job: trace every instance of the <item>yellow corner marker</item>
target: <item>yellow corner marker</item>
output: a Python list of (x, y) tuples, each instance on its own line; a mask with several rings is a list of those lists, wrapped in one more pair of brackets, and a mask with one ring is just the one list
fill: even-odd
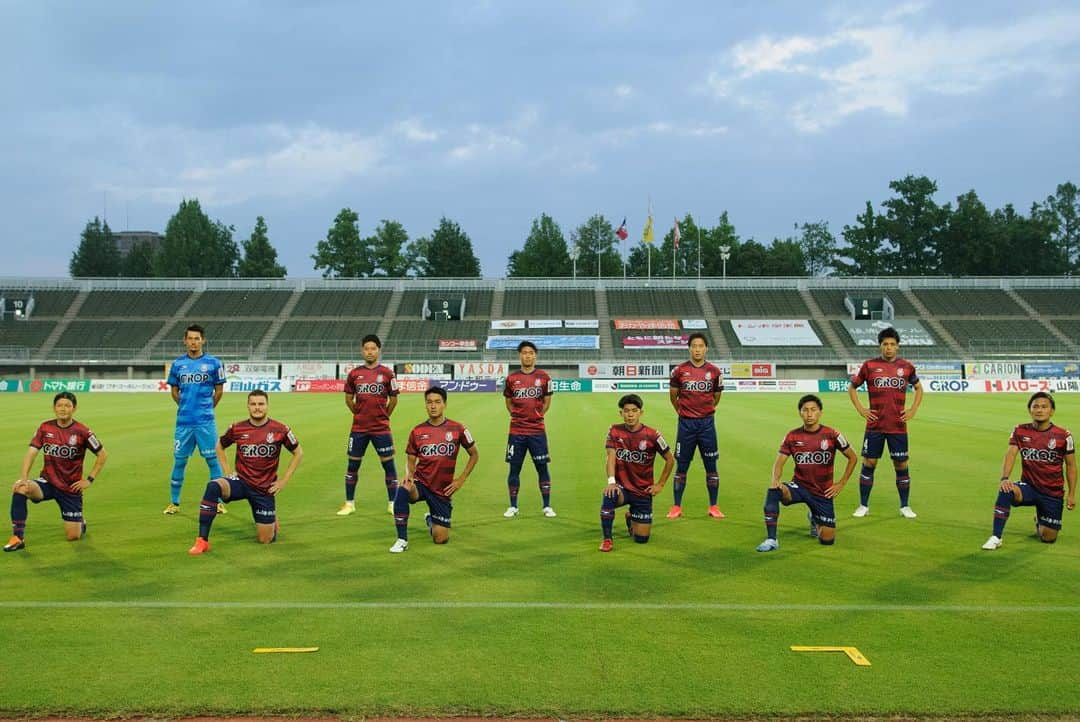
[(307, 653), (319, 651), (319, 647), (295, 647), (293, 648), (257, 648), (253, 649), (253, 653), (259, 654), (272, 653)]
[(871, 666), (870, 662), (855, 646), (791, 646), (791, 651), (802, 652), (844, 652), (852, 662), (858, 666)]

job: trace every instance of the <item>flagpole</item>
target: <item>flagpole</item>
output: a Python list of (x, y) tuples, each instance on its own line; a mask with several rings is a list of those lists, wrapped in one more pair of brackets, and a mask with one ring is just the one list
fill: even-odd
[(698, 278), (700, 281), (701, 275), (701, 242), (700, 225), (697, 229), (698, 241), (697, 245), (698, 265)]
[[(672, 258), (672, 279), (675, 279), (676, 253), (676, 243), (673, 235)], [(677, 228), (677, 218), (675, 227)]]
[(599, 220), (599, 216), (596, 223), (597, 263), (597, 279), (601, 278), (600, 251), (600, 239)]

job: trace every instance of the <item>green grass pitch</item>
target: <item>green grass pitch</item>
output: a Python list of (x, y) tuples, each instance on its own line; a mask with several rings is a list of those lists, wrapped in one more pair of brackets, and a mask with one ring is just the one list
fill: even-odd
[[(1080, 654), (1080, 516), (1067, 512), (1062, 537), (1053, 547), (1033, 540), (1030, 510), (1015, 510), (1000, 551), (984, 552), (1003, 452), (1013, 424), (1027, 420), (1024, 396), (928, 396), (911, 429), (913, 521), (899, 517), (891, 469), (881, 468), (867, 519), (850, 518), (858, 499), (856, 478), (838, 499), (838, 544), (826, 549), (807, 537), (804, 506), (781, 511), (778, 553), (754, 553), (764, 534), (761, 505), (782, 433), (798, 424), (794, 395), (725, 394), (718, 413), (722, 521), (707, 518), (702, 467), (694, 462), (681, 521), (664, 519), (671, 493), (659, 497), (651, 543), (636, 546), (617, 530), (615, 553), (598, 554), (604, 432), (618, 420), (615, 395), (558, 395), (549, 416), (556, 519), (543, 518), (531, 465), (523, 471), (520, 518), (504, 520), (506, 412), (495, 395), (451, 395), (447, 415), (471, 426), (482, 456), (477, 471), (455, 499), (453, 541), (437, 548), (423, 534), (422, 509), (414, 507), (410, 551), (399, 556), (386, 553), (395, 536), (378, 463), (370, 452), (361, 470), (357, 515), (339, 519), (348, 414), (338, 394), (280, 394), (271, 399), (271, 414), (291, 424), (305, 448), (305, 462), (279, 500), (280, 543), (258, 546), (245, 502), (214, 523), (211, 554), (188, 557), (207, 468), (198, 457), (190, 462), (181, 515), (165, 518), (174, 408), (167, 395), (84, 394), (77, 413), (108, 447), (112, 459), (86, 498), (90, 535), (79, 543), (64, 542), (57, 507), (51, 503), (31, 507), (25, 552), (0, 556), (0, 641), (8, 668), (0, 678), (0, 712), (4, 715), (190, 713), (488, 714), (534, 716), (643, 716), (1062, 713), (1077, 708), (1067, 682)], [(50, 415), (50, 400), (44, 393), (0, 396), (0, 449), (11, 481), (36, 424)], [(843, 394), (826, 395), (824, 420), (860, 444), (862, 425)], [(406, 433), (424, 417), (421, 397), (405, 395), (393, 418), (401, 471)], [(675, 417), (664, 395), (647, 395), (644, 421), (674, 438)], [(873, 665), (857, 668), (842, 654), (793, 653), (790, 645), (857, 646)], [(218, 406), (219, 427), (244, 416), (244, 395), (230, 394)], [(253, 647), (319, 646), (315, 655), (253, 655)], [(1063, 396), (1056, 422), (1075, 429), (1080, 412), (1074, 398)]]

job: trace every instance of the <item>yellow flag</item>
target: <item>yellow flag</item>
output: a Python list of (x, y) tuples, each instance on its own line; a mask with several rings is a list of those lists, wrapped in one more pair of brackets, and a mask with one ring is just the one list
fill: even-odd
[(650, 244), (654, 242), (653, 224), (653, 220), (650, 212), (644, 227), (642, 241), (643, 243)]

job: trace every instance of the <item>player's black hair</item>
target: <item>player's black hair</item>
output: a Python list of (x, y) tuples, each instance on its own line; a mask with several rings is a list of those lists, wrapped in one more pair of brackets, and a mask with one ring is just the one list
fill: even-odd
[(57, 393), (54, 397), (53, 402), (54, 407), (59, 400), (64, 399), (71, 401), (73, 406), (77, 406), (77, 400), (75, 394), (67, 391)]
[(632, 404), (636, 406), (640, 409), (643, 409), (644, 405), (642, 398), (636, 394), (628, 394), (623, 396), (619, 399), (618, 406), (621, 410), (626, 404)]
[(821, 398), (814, 394), (806, 394), (799, 399), (797, 408), (800, 412), (805, 403), (812, 402), (816, 403), (821, 411), (823, 408), (823, 404)]
[(361, 347), (366, 344), (370, 342), (374, 343), (380, 350), (382, 345), (380, 339), (377, 335), (373, 334), (369, 334), (365, 335), (361, 341)]
[(198, 333), (201, 337), (205, 339), (205, 330), (201, 325), (197, 324), (192, 324), (186, 327), (184, 335), (186, 339), (187, 333), (192, 332)]
[(893, 338), (899, 345), (900, 341), (900, 336), (897, 330), (891, 326), (880, 331), (877, 338), (879, 345), (887, 338)]
[(261, 389), (252, 389), (247, 396), (249, 399), (253, 396), (262, 396), (268, 400), (268, 394), (265, 390)]
[(533, 349), (534, 353), (537, 352), (537, 348), (535, 344), (531, 341), (527, 340), (523, 340), (518, 344), (517, 348), (517, 352), (520, 353), (522, 349), (527, 347)]
[(438, 386), (430, 386), (425, 392), (425, 400), (428, 395), (434, 393), (440, 396), (445, 403), (447, 400), (447, 392), (445, 388)]
[(698, 332), (693, 332), (688, 338), (688, 348), (694, 340), (698, 339), (702, 340), (705, 344), (707, 349), (709, 345), (706, 337), (704, 333)]
[(1049, 392), (1040, 391), (1035, 393), (1028, 399), (1027, 407), (1029, 410), (1036, 399), (1047, 399), (1050, 403), (1052, 409), (1056, 410), (1056, 404), (1054, 398)]

